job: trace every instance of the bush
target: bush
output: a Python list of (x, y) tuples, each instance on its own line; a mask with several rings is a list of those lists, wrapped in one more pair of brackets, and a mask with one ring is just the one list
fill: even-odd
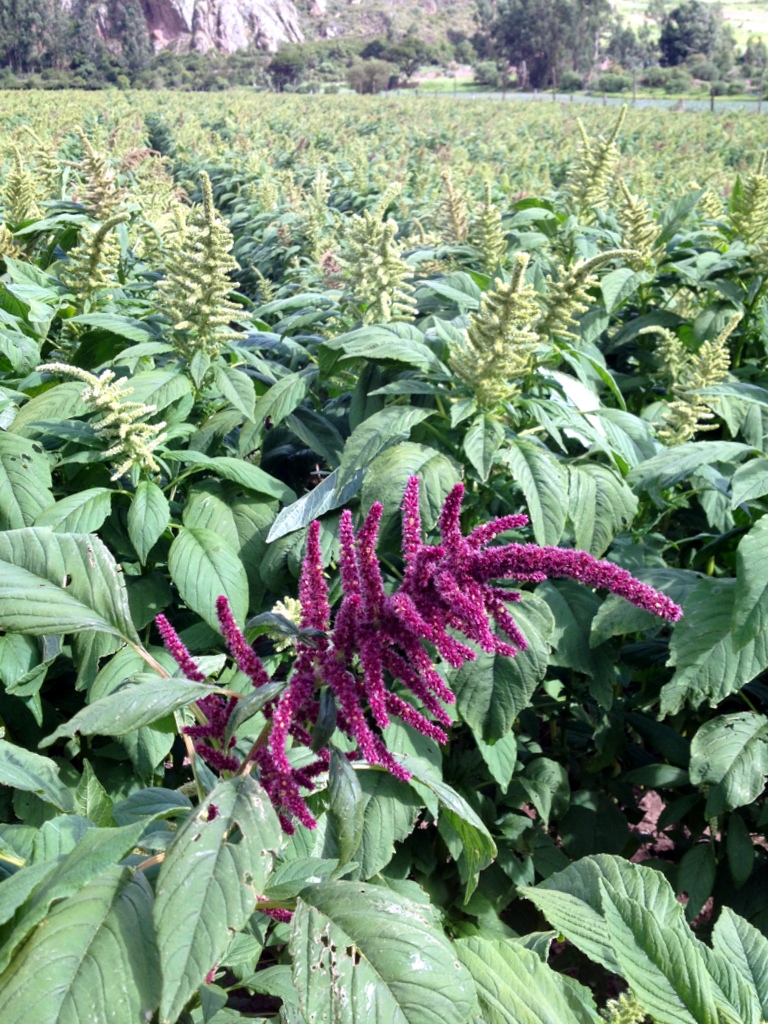
[(584, 88), (584, 80), (582, 76), (573, 71), (565, 71), (562, 75), (558, 84), (558, 88), (564, 92), (573, 92)]
[(493, 88), (499, 88), (501, 84), (501, 73), (495, 62), (491, 61), (482, 61), (473, 67), (476, 84)]
[(746, 91), (746, 87), (744, 82), (740, 80), (736, 80), (727, 83), (726, 91), (727, 95), (743, 95)]
[(662, 88), (668, 93), (675, 93), (689, 90), (692, 86), (692, 78), (690, 74), (680, 67), (664, 68), (657, 66), (646, 68), (640, 81), (642, 85), (652, 88)]
[(690, 75), (678, 68), (674, 69), (670, 69), (672, 72), (664, 86), (665, 91), (669, 94), (675, 94), (687, 91), (691, 89), (693, 81)]
[(631, 76), (614, 73), (608, 73), (596, 81), (595, 88), (596, 91), (610, 93), (622, 92), (632, 87), (632, 80)]
[(708, 60), (699, 60), (691, 65), (689, 69), (694, 78), (709, 82), (713, 82), (719, 79), (720, 75), (720, 71), (714, 63)]

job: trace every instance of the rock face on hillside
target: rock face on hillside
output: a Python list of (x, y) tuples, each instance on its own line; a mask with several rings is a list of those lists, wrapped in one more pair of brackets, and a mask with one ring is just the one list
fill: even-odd
[(141, 0), (150, 36), (156, 49), (172, 48), (180, 50), (193, 49), (202, 53), (212, 49), (231, 52), (254, 45), (261, 49), (275, 51), (282, 42), (297, 42), (303, 39), (297, 10), (291, 0)]

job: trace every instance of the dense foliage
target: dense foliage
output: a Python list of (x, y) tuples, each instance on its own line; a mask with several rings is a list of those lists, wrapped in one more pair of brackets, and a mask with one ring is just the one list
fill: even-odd
[(97, 108), (68, 93), (53, 110), (42, 97), (2, 97), (2, 117), (13, 141), (2, 181), (0, 364), (0, 998), (4, 1023), (281, 1020), (440, 1024), (628, 1022), (758, 1024), (768, 1018), (765, 779), (768, 774), (768, 585), (767, 178), (755, 120), (632, 113), (610, 123), (596, 110), (582, 126), (566, 108), (472, 105), (236, 95), (223, 115), (195, 97), (162, 97), (144, 112), (135, 95)]

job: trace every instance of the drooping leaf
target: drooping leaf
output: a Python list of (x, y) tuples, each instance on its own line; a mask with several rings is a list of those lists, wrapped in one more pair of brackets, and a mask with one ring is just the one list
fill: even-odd
[(475, 980), (484, 1024), (598, 1024), (599, 1020), (588, 990), (569, 978), (549, 968), (534, 952), (515, 942), (473, 936), (455, 942), (456, 954)]
[(713, 930), (712, 940), (713, 948), (731, 963), (739, 972), (749, 987), (754, 990), (761, 1007), (763, 1020), (768, 1020), (768, 939), (756, 928), (734, 912), (728, 907), (723, 907)]
[(143, 480), (138, 484), (128, 512), (127, 523), (129, 536), (142, 564), (146, 563), (148, 554), (165, 530), (170, 520), (170, 509), (168, 501), (160, 487), (155, 482)]
[(661, 709), (663, 714), (675, 713), (685, 704), (695, 707), (706, 701), (713, 706), (750, 681), (768, 665), (768, 633), (759, 634), (737, 650), (734, 643), (732, 628), (737, 584), (735, 580), (706, 578), (701, 580), (685, 602), (683, 619), (675, 625), (671, 641), (669, 662), (676, 670), (672, 678), (661, 690)]
[(74, 493), (63, 498), (48, 507), (36, 517), (34, 525), (38, 527), (48, 527), (56, 532), (65, 533), (91, 533), (100, 529), (111, 510), (112, 493), (108, 488), (97, 487)]
[(40, 746), (49, 746), (62, 736), (86, 735), (123, 736), (165, 717), (179, 708), (201, 699), (211, 693), (211, 688), (205, 684), (177, 678), (161, 679), (149, 674), (137, 676), (134, 682), (128, 682), (119, 689), (83, 708), (69, 721), (61, 725), (41, 742)]
[(112, 634), (135, 646), (140, 643), (132, 622), (124, 583), (117, 565), (106, 547), (96, 536), (88, 534), (57, 534), (46, 528), (37, 527), (0, 533), (0, 628), (34, 635), (59, 634), (84, 630), (95, 630)]
[(575, 546), (598, 557), (603, 554), (617, 533), (627, 529), (631, 524), (638, 509), (638, 500), (626, 484), (615, 471), (606, 466), (590, 463), (568, 467), (569, 481), (569, 505), (568, 514), (574, 528)]
[(738, 712), (716, 717), (701, 726), (691, 741), (690, 781), (703, 789), (707, 796), (706, 814), (708, 818), (751, 803), (763, 792), (768, 771), (768, 717), (750, 712)]
[(541, 545), (556, 545), (561, 538), (568, 511), (568, 478), (563, 467), (554, 456), (544, 449), (527, 441), (515, 441), (504, 453), (503, 460), (509, 469), (513, 480), (523, 492), (536, 542)]
[(486, 740), (499, 739), (508, 733), (515, 720), (528, 704), (535, 688), (544, 677), (549, 653), (548, 642), (554, 627), (553, 617), (545, 602), (534, 595), (525, 594), (520, 602), (511, 606), (512, 613), (528, 644), (527, 649), (518, 653), (514, 659), (479, 652), (476, 660), (451, 673), (451, 686), (456, 694), (458, 710), (463, 720)]
[(383, 530), (387, 523), (399, 510), (408, 479), (411, 475), (417, 475), (420, 481), (419, 494), (420, 512), (423, 525), (426, 530), (434, 528), (447, 494), (460, 479), (459, 467), (445, 455), (428, 446), (411, 442), (403, 442), (383, 451), (370, 465), (365, 473), (361, 498), (362, 507), (366, 509), (376, 500), (383, 505)]
[(718, 1011), (710, 978), (695, 939), (689, 930), (667, 926), (659, 922), (653, 912), (636, 900), (624, 898), (601, 879), (602, 900), (607, 930), (620, 970), (643, 1009), (660, 1024), (718, 1024)]
[(719, 441), (694, 441), (674, 446), (646, 460), (631, 470), (626, 481), (637, 490), (665, 489), (688, 478), (700, 467), (718, 462), (729, 464), (742, 461), (755, 450), (750, 446), (739, 442)]
[(339, 859), (338, 866), (342, 867), (354, 859), (363, 839), (366, 809), (366, 798), (359, 780), (359, 776), (344, 753), (332, 746), (328, 786), (328, 813), (333, 820), (339, 848)]
[(378, 454), (398, 441), (407, 439), (413, 427), (430, 416), (433, 411), (403, 406), (389, 406), (374, 414), (360, 424), (352, 433), (345, 444), (338, 470), (338, 477), (336, 483), (337, 496), (360, 469), (366, 468)]
[(206, 529), (181, 527), (172, 544), (168, 556), (168, 566), (171, 577), (185, 603), (196, 612), (214, 629), (219, 629), (215, 606), (217, 598), (222, 595), (227, 597), (236, 620), (243, 622), (248, 606), (248, 581), (242, 562), (227, 544), (214, 532)]
[(737, 651), (768, 629), (768, 514), (757, 521), (739, 544), (737, 551), (737, 571), (733, 613), (733, 636), (734, 646)]
[(76, 894), (52, 907), (44, 922), (39, 925), (0, 978), (0, 1005), (4, 1005), (3, 1017), (6, 1024), (28, 1024), (30, 1017), (47, 1024), (81, 1024), (86, 1020), (99, 1024), (143, 1024), (151, 1015), (159, 1002), (160, 980), (151, 916), (152, 892), (141, 872), (132, 877), (128, 869), (114, 866), (87, 884)]
[(465, 1024), (476, 1005), (474, 986), (467, 970), (457, 961), (455, 952), (440, 930), (429, 908), (383, 887), (352, 882), (336, 881), (308, 886), (302, 893), (291, 925), (290, 951), (292, 956), (294, 984), (304, 1019), (342, 1019), (347, 1024)]
[(59, 766), (52, 760), (16, 745), (4, 739), (0, 739), (0, 784), (35, 794), (61, 811), (74, 811), (74, 801), (73, 794), (60, 779)]
[(175, 1021), (182, 1008), (220, 958), (227, 944), (230, 930), (241, 930), (252, 913), (256, 895), (261, 893), (272, 865), (272, 851), (277, 848), (280, 832), (277, 818), (263, 790), (250, 776), (239, 776), (219, 783), (178, 831), (166, 854), (157, 882), (154, 915), (163, 985), (160, 1014), (163, 1021)]
[(475, 419), (466, 432), (463, 441), (463, 449), (467, 457), (483, 482), (487, 481), (496, 455), (504, 439), (504, 429), (496, 419), (486, 415), (481, 415)]
[(54, 503), (51, 487), (51, 474), (48, 461), (40, 445), (35, 442), (0, 429), (0, 530), (15, 530), (32, 525), (40, 514)]

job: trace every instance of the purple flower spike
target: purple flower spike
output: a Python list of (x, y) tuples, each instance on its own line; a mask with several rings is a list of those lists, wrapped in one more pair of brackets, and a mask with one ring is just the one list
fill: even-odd
[(410, 476), (405, 489), (402, 505), (402, 553), (405, 564), (409, 567), (422, 543), (419, 498), (419, 480), (417, 476)]
[(330, 608), (328, 600), (328, 588), (325, 580), (320, 542), (320, 521), (315, 521), (309, 526), (306, 552), (303, 564), (299, 590), (302, 611), (301, 624), (302, 628), (311, 628), (323, 631), (328, 630), (330, 623)]
[(216, 611), (224, 638), (230, 651), (235, 658), (239, 669), (251, 680), (254, 686), (258, 688), (269, 681), (269, 677), (260, 659), (253, 650), (236, 623), (227, 598), (222, 595), (216, 599)]
[(168, 651), (182, 670), (185, 677), (191, 681), (204, 682), (206, 677), (199, 669), (182, 641), (165, 616), (161, 614), (156, 617), (155, 622), (164, 644)]

